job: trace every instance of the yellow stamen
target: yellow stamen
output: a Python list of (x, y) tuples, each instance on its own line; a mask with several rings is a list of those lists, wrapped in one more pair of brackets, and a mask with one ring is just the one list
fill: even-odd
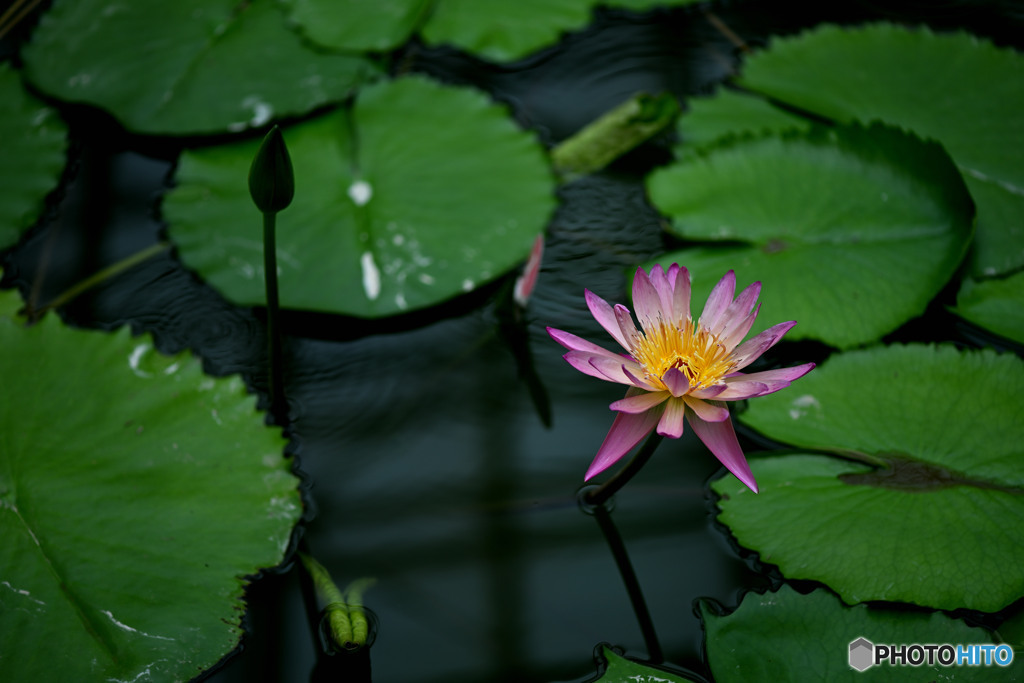
[(644, 380), (661, 390), (668, 390), (662, 379), (667, 370), (674, 367), (683, 372), (688, 379), (692, 388), (705, 388), (718, 382), (733, 369), (733, 363), (727, 350), (707, 328), (687, 317), (682, 325), (667, 324), (661, 320), (648, 322), (632, 341), (631, 355), (644, 369)]

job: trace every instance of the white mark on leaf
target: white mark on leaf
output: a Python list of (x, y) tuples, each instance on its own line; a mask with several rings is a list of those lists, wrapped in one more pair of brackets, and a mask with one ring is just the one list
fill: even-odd
[(364, 180), (357, 180), (350, 185), (347, 192), (352, 201), (358, 206), (364, 206), (370, 201), (373, 195), (373, 189), (371, 185)]
[(365, 295), (371, 300), (375, 300), (380, 294), (381, 285), (380, 272), (375, 262), (371, 252), (364, 252), (360, 258), (360, 262), (362, 270), (362, 278)]

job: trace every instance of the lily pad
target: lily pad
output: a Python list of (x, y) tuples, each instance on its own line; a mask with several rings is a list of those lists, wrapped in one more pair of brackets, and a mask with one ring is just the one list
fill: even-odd
[(754, 333), (779, 320), (798, 320), (788, 339), (814, 338), (843, 349), (875, 341), (923, 311), (951, 277), (967, 249), (973, 229), (973, 204), (960, 176), (942, 147), (899, 130), (876, 124), (866, 128), (855, 125), (732, 139), (652, 173), (647, 182), (651, 201), (672, 219), (669, 231), (688, 240), (724, 242), (722, 246), (695, 247), (658, 257), (657, 262), (686, 264), (695, 277), (694, 297), (704, 298), (723, 273), (734, 268), (740, 281), (763, 281), (763, 308)]
[(778, 591), (761, 594), (748, 593), (735, 611), (726, 615), (708, 600), (699, 601), (699, 612), (705, 627), (707, 660), (716, 682), (752, 681), (817, 680), (821, 681), (908, 680), (908, 675), (920, 680), (943, 681), (948, 680), (971, 681), (1009, 680), (1014, 668), (1002, 670), (997, 667), (943, 666), (938, 662), (907, 667), (892, 666), (885, 661), (861, 671), (851, 668), (850, 647), (852, 642), (863, 637), (873, 645), (944, 644), (993, 644), (992, 634), (940, 613), (887, 609), (882, 606), (844, 606), (830, 591), (819, 589), (803, 595), (784, 584)]
[(203, 375), (199, 358), (159, 355), (148, 338), (132, 338), (126, 328), (112, 334), (69, 329), (52, 316), (27, 329), (13, 318), (21, 299), (13, 292), (0, 293), (0, 369), (7, 388), (0, 399), (0, 578), (0, 667), (9, 681), (189, 680), (210, 669), (239, 645), (246, 577), (281, 562), (301, 510), (297, 479), (290, 471), (279, 430), (267, 428), (239, 378), (215, 379)]
[(975, 281), (968, 279), (964, 281), (957, 298), (957, 306), (952, 310), (965, 319), (979, 326), (1013, 341), (1024, 344), (1024, 271), (1000, 280)]
[(699, 680), (669, 671), (664, 668), (635, 661), (619, 654), (606, 644), (600, 644), (595, 652), (598, 668), (596, 677), (587, 680), (592, 683), (684, 683), (688, 681)]
[(589, 22), (595, 0), (521, 0), (517, 2), (488, 3), (475, 0), (439, 0), (422, 32), (425, 41), (432, 45), (447, 44), (492, 61), (502, 62), (520, 59), (539, 49), (556, 43), (563, 32), (581, 29)]
[(268, 0), (240, 3), (233, 0), (186, 0), (151, 3), (110, 3), (103, 0), (55, 0), (23, 52), (26, 78), (45, 93), (62, 100), (91, 104), (110, 111), (128, 130), (150, 134), (203, 134), (262, 127), (274, 118), (304, 114), (321, 105), (343, 99), (377, 71), (370, 62), (359, 56), (313, 52), (302, 43), (301, 37), (286, 27), (284, 15)]
[(689, 101), (689, 109), (679, 120), (677, 128), (681, 142), (678, 151), (683, 155), (694, 147), (706, 147), (720, 138), (748, 133), (779, 132), (793, 128), (808, 131), (812, 124), (809, 119), (795, 115), (773, 105), (762, 98), (722, 88), (715, 96), (695, 98)]
[(418, 26), (424, 21), (433, 3), (429, 0), (377, 0), (373, 2), (338, 2), (334, 0), (282, 0), (283, 4), (290, 8), (290, 18), (300, 26), (304, 35), (319, 45), (333, 49), (359, 51), (369, 50), (376, 51), (390, 50), (404, 43)]
[(846, 454), (860, 463), (806, 452), (751, 460), (751, 468), (762, 488), (756, 497), (727, 477), (713, 483), (713, 490), (720, 495), (721, 518), (742, 545), (756, 550), (765, 562), (776, 564), (787, 578), (819, 580), (832, 588), (849, 604), (882, 599), (945, 609), (967, 608), (993, 612), (1024, 596), (1024, 574), (1006, 568), (1024, 565), (1024, 470), (1020, 466), (1024, 441), (1024, 360), (990, 351), (959, 351), (950, 346), (907, 345), (851, 352), (834, 356), (800, 382), (799, 391), (755, 399), (739, 419), (771, 438), (800, 449)]
[[(418, 76), (365, 87), (350, 110), (334, 112), (283, 130), (295, 171), (295, 202), (278, 217), (277, 242), (281, 304), (286, 307), (367, 317), (384, 316), (436, 304), (495, 278), (525, 260), (554, 207), (554, 179), (545, 155), (531, 134), (518, 130), (504, 110), (476, 91), (438, 85)], [(176, 189), (165, 199), (164, 214), (182, 260), (234, 302), (244, 305), (264, 304), (260, 218), (250, 201), (246, 178), (258, 141), (186, 152), (179, 165)]]
[(1024, 227), (1019, 219), (1024, 212), (1024, 164), (1018, 151), (1024, 143), (1024, 87), (1024, 55), (967, 34), (934, 34), (926, 29), (910, 30), (887, 23), (855, 28), (821, 27), (796, 37), (775, 39), (767, 50), (753, 55), (745, 65), (740, 83), (747, 88), (812, 113), (840, 122), (879, 120), (914, 131), (919, 136), (940, 141), (963, 174), (978, 207), (978, 233), (970, 264), (973, 274), (986, 277), (1024, 267)]
[(55, 110), (28, 94), (23, 88), (18, 74), (6, 64), (0, 64), (0, 137), (3, 141), (4, 152), (0, 157), (0, 250), (16, 243), (22, 233), (36, 222), (44, 206), (44, 199), (56, 186), (65, 163), (66, 135), (68, 129)]

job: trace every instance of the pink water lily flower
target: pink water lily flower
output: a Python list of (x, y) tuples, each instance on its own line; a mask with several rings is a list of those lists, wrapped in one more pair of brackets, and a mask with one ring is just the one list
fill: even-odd
[(633, 301), (640, 329), (634, 323), (629, 310), (620, 304), (613, 306), (586, 289), (585, 300), (595, 319), (628, 353), (619, 355), (565, 331), (547, 328), (552, 338), (570, 351), (563, 356), (575, 369), (597, 378), (628, 385), (625, 397), (609, 406), (618, 413), (584, 480), (588, 480), (617, 462), (655, 428), (660, 435), (678, 439), (684, 432), (684, 420), (727, 469), (756, 493), (756, 483), (736, 437), (725, 402), (745, 399), (776, 392), (813, 369), (814, 363), (747, 374), (739, 372), (777, 343), (796, 323), (792, 321), (778, 324), (741, 343), (757, 317), (760, 306), (754, 307), (762, 286), (756, 281), (734, 298), (736, 278), (731, 270), (714, 286), (698, 321), (690, 316), (691, 281), (687, 270), (674, 263), (666, 270), (656, 264), (649, 274), (639, 267), (633, 282)]

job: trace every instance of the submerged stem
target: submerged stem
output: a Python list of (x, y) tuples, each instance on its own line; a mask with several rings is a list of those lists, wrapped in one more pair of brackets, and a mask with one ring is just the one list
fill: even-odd
[(625, 485), (629, 480), (633, 478), (650, 458), (657, 447), (664, 438), (654, 430), (648, 437), (644, 443), (631, 460), (612, 477), (595, 488), (587, 489), (583, 495), (584, 502), (589, 505), (601, 506)]
[(86, 291), (105, 282), (152, 257), (169, 250), (171, 246), (168, 242), (161, 241), (151, 245), (102, 269), (68, 288), (38, 310), (30, 312), (33, 318), (37, 318), (47, 311), (63, 306)]
[(608, 544), (622, 578), (636, 617), (651, 661), (658, 664), (665, 659), (637, 577), (630, 560), (623, 540), (616, 527), (606, 506), (602, 503), (595, 506), (592, 512)]

